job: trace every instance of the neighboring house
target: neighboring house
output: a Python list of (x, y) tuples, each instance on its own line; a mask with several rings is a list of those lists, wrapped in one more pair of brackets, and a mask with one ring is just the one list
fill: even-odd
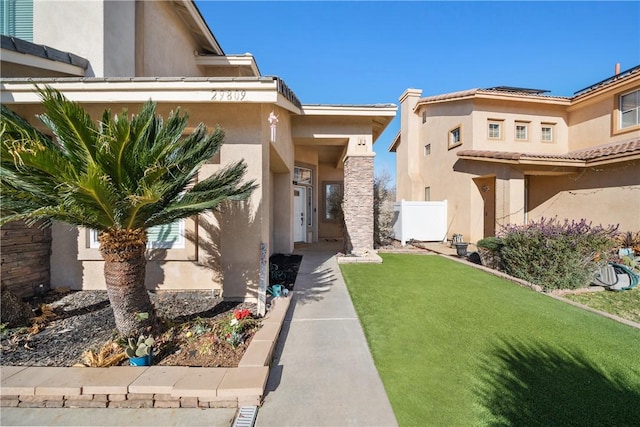
[[(254, 179), (260, 185), (248, 201), (216, 214), (209, 214), (151, 231), (147, 284), (149, 289), (209, 289), (235, 299), (256, 299), (261, 262), (268, 254), (293, 252), (295, 242), (311, 243), (343, 236), (341, 227), (325, 200), (334, 192), (344, 192), (345, 228), (355, 254), (373, 250), (373, 144), (397, 113), (394, 104), (358, 105), (304, 105), (279, 77), (262, 76), (252, 55), (226, 55), (191, 0), (152, 1), (76, 1), (54, 2), (34, 0), (33, 5), (32, 42), (3, 36), (1, 102), (43, 130), (35, 115), (42, 110), (33, 83), (52, 86), (83, 105), (97, 119), (105, 107), (118, 113), (123, 107), (134, 113), (148, 98), (156, 101), (162, 116), (179, 107), (190, 114), (189, 132), (201, 121), (211, 128), (219, 124), (226, 132), (226, 142), (219, 153), (199, 173), (203, 177), (242, 157), (248, 165), (247, 179)], [(57, 223), (52, 228), (51, 285), (87, 289), (104, 288), (103, 267), (94, 232)], [(58, 50), (50, 60), (50, 45)]]
[(550, 96), (541, 90), (507, 87), (475, 89), (421, 98), (421, 90), (407, 89), (401, 97), (401, 129), (388, 150), (396, 153), (397, 175), (397, 200), (448, 200), (447, 236), (462, 234), (465, 240), (474, 242), (484, 237), (495, 235), (506, 224), (521, 224), (542, 218), (587, 219), (595, 225), (620, 224), (620, 231), (640, 230), (640, 65), (577, 92), (571, 97)]

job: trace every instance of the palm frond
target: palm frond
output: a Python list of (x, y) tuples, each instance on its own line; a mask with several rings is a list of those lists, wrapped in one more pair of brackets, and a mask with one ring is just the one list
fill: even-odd
[(171, 223), (178, 219), (192, 216), (208, 210), (215, 209), (224, 201), (245, 201), (258, 186), (253, 180), (243, 183), (241, 181), (245, 175), (247, 167), (245, 161), (238, 161), (217, 172), (196, 184), (190, 189), (184, 192), (181, 197), (173, 201), (162, 210), (150, 216), (144, 226), (148, 227)]
[(53, 132), (59, 145), (66, 159), (79, 171), (84, 171), (85, 166), (97, 162), (97, 153), (99, 148), (98, 139), (99, 131), (89, 115), (79, 104), (68, 100), (59, 92), (47, 86), (38, 90), (42, 98), (42, 104), (45, 110), (44, 114), (38, 116), (43, 123)]
[(105, 109), (98, 126), (79, 104), (68, 100), (59, 92), (49, 87), (38, 88), (45, 111), (39, 118), (55, 135), (55, 142), (39, 132), (19, 116), (2, 106), (3, 121), (0, 125), (2, 140), (0, 147), (1, 223), (20, 218), (29, 221), (53, 219), (97, 229), (135, 229), (166, 224), (213, 209), (225, 200), (245, 200), (256, 187), (254, 181), (242, 183), (247, 168), (243, 161), (237, 162), (194, 185), (202, 165), (218, 152), (224, 140), (224, 132), (217, 126), (210, 134), (202, 123), (188, 136), (182, 136), (189, 117), (178, 109), (165, 120), (156, 114), (156, 104), (150, 101), (144, 104), (138, 113), (129, 117), (126, 109), (116, 116)]

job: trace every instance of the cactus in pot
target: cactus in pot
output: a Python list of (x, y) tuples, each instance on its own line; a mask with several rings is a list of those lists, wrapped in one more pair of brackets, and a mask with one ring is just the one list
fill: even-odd
[(148, 358), (149, 360), (152, 353), (152, 347), (155, 342), (154, 338), (150, 336), (145, 338), (142, 334), (136, 341), (133, 337), (128, 339), (128, 345), (125, 350), (126, 355), (131, 359), (140, 358)]

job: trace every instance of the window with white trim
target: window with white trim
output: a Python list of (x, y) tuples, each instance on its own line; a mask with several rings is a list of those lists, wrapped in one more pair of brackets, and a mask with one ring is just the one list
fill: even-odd
[(497, 140), (502, 139), (502, 126), (503, 122), (499, 120), (489, 120), (488, 123), (488, 138), (491, 139)]
[(449, 131), (449, 138), (448, 140), (449, 148), (453, 148), (457, 146), (462, 144), (462, 141), (461, 126), (457, 126)]
[[(152, 227), (147, 230), (147, 249), (185, 249), (185, 220), (179, 220), (171, 224)], [(90, 248), (94, 249), (98, 249), (100, 245), (98, 239), (98, 232), (95, 230), (89, 230), (89, 240)]]
[(528, 139), (528, 123), (524, 122), (516, 122), (515, 125), (515, 139), (518, 141), (527, 141)]
[(621, 95), (619, 98), (620, 124), (620, 129), (624, 129), (633, 126), (640, 125), (640, 90), (635, 90), (635, 91)]
[(544, 123), (541, 126), (541, 141), (544, 142), (553, 142), (554, 140), (554, 124)]

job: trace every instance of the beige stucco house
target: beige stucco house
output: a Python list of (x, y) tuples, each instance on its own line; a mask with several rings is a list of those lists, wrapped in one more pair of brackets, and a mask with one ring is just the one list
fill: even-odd
[[(157, 102), (159, 113), (166, 115), (179, 106), (190, 115), (189, 131), (202, 121), (210, 127), (220, 125), (226, 133), (226, 142), (218, 156), (204, 166), (199, 175), (203, 177), (242, 157), (249, 166), (246, 179), (254, 179), (260, 185), (248, 201), (216, 214), (203, 215), (151, 233), (146, 285), (151, 289), (210, 289), (232, 299), (255, 299), (265, 255), (293, 252), (295, 242), (315, 242), (341, 236), (341, 229), (325, 201), (334, 191), (343, 191), (346, 229), (355, 254), (373, 250), (373, 144), (397, 113), (394, 104), (358, 105), (304, 105), (280, 77), (262, 76), (252, 54), (226, 55), (192, 0), (152, 1), (76, 1), (54, 2), (36, 0), (32, 2), (32, 38), (2, 37), (2, 63), (1, 102), (42, 129), (34, 115), (41, 111), (34, 83), (53, 86), (97, 116), (106, 108), (135, 112), (148, 98)], [(104, 288), (103, 267), (94, 232), (58, 223), (52, 227), (51, 285), (88, 289)]]
[(421, 90), (408, 89), (401, 96), (401, 129), (388, 150), (396, 153), (397, 175), (397, 200), (448, 200), (447, 231), (449, 240), (454, 234), (462, 234), (465, 241), (475, 242), (484, 237), (496, 235), (502, 225), (524, 223), (542, 218), (587, 219), (595, 225), (620, 224), (620, 231), (640, 231), (640, 65), (623, 72), (617, 66), (615, 75), (577, 92), (571, 97), (550, 96), (541, 90), (507, 87), (476, 89), (425, 97), (421, 97)]

